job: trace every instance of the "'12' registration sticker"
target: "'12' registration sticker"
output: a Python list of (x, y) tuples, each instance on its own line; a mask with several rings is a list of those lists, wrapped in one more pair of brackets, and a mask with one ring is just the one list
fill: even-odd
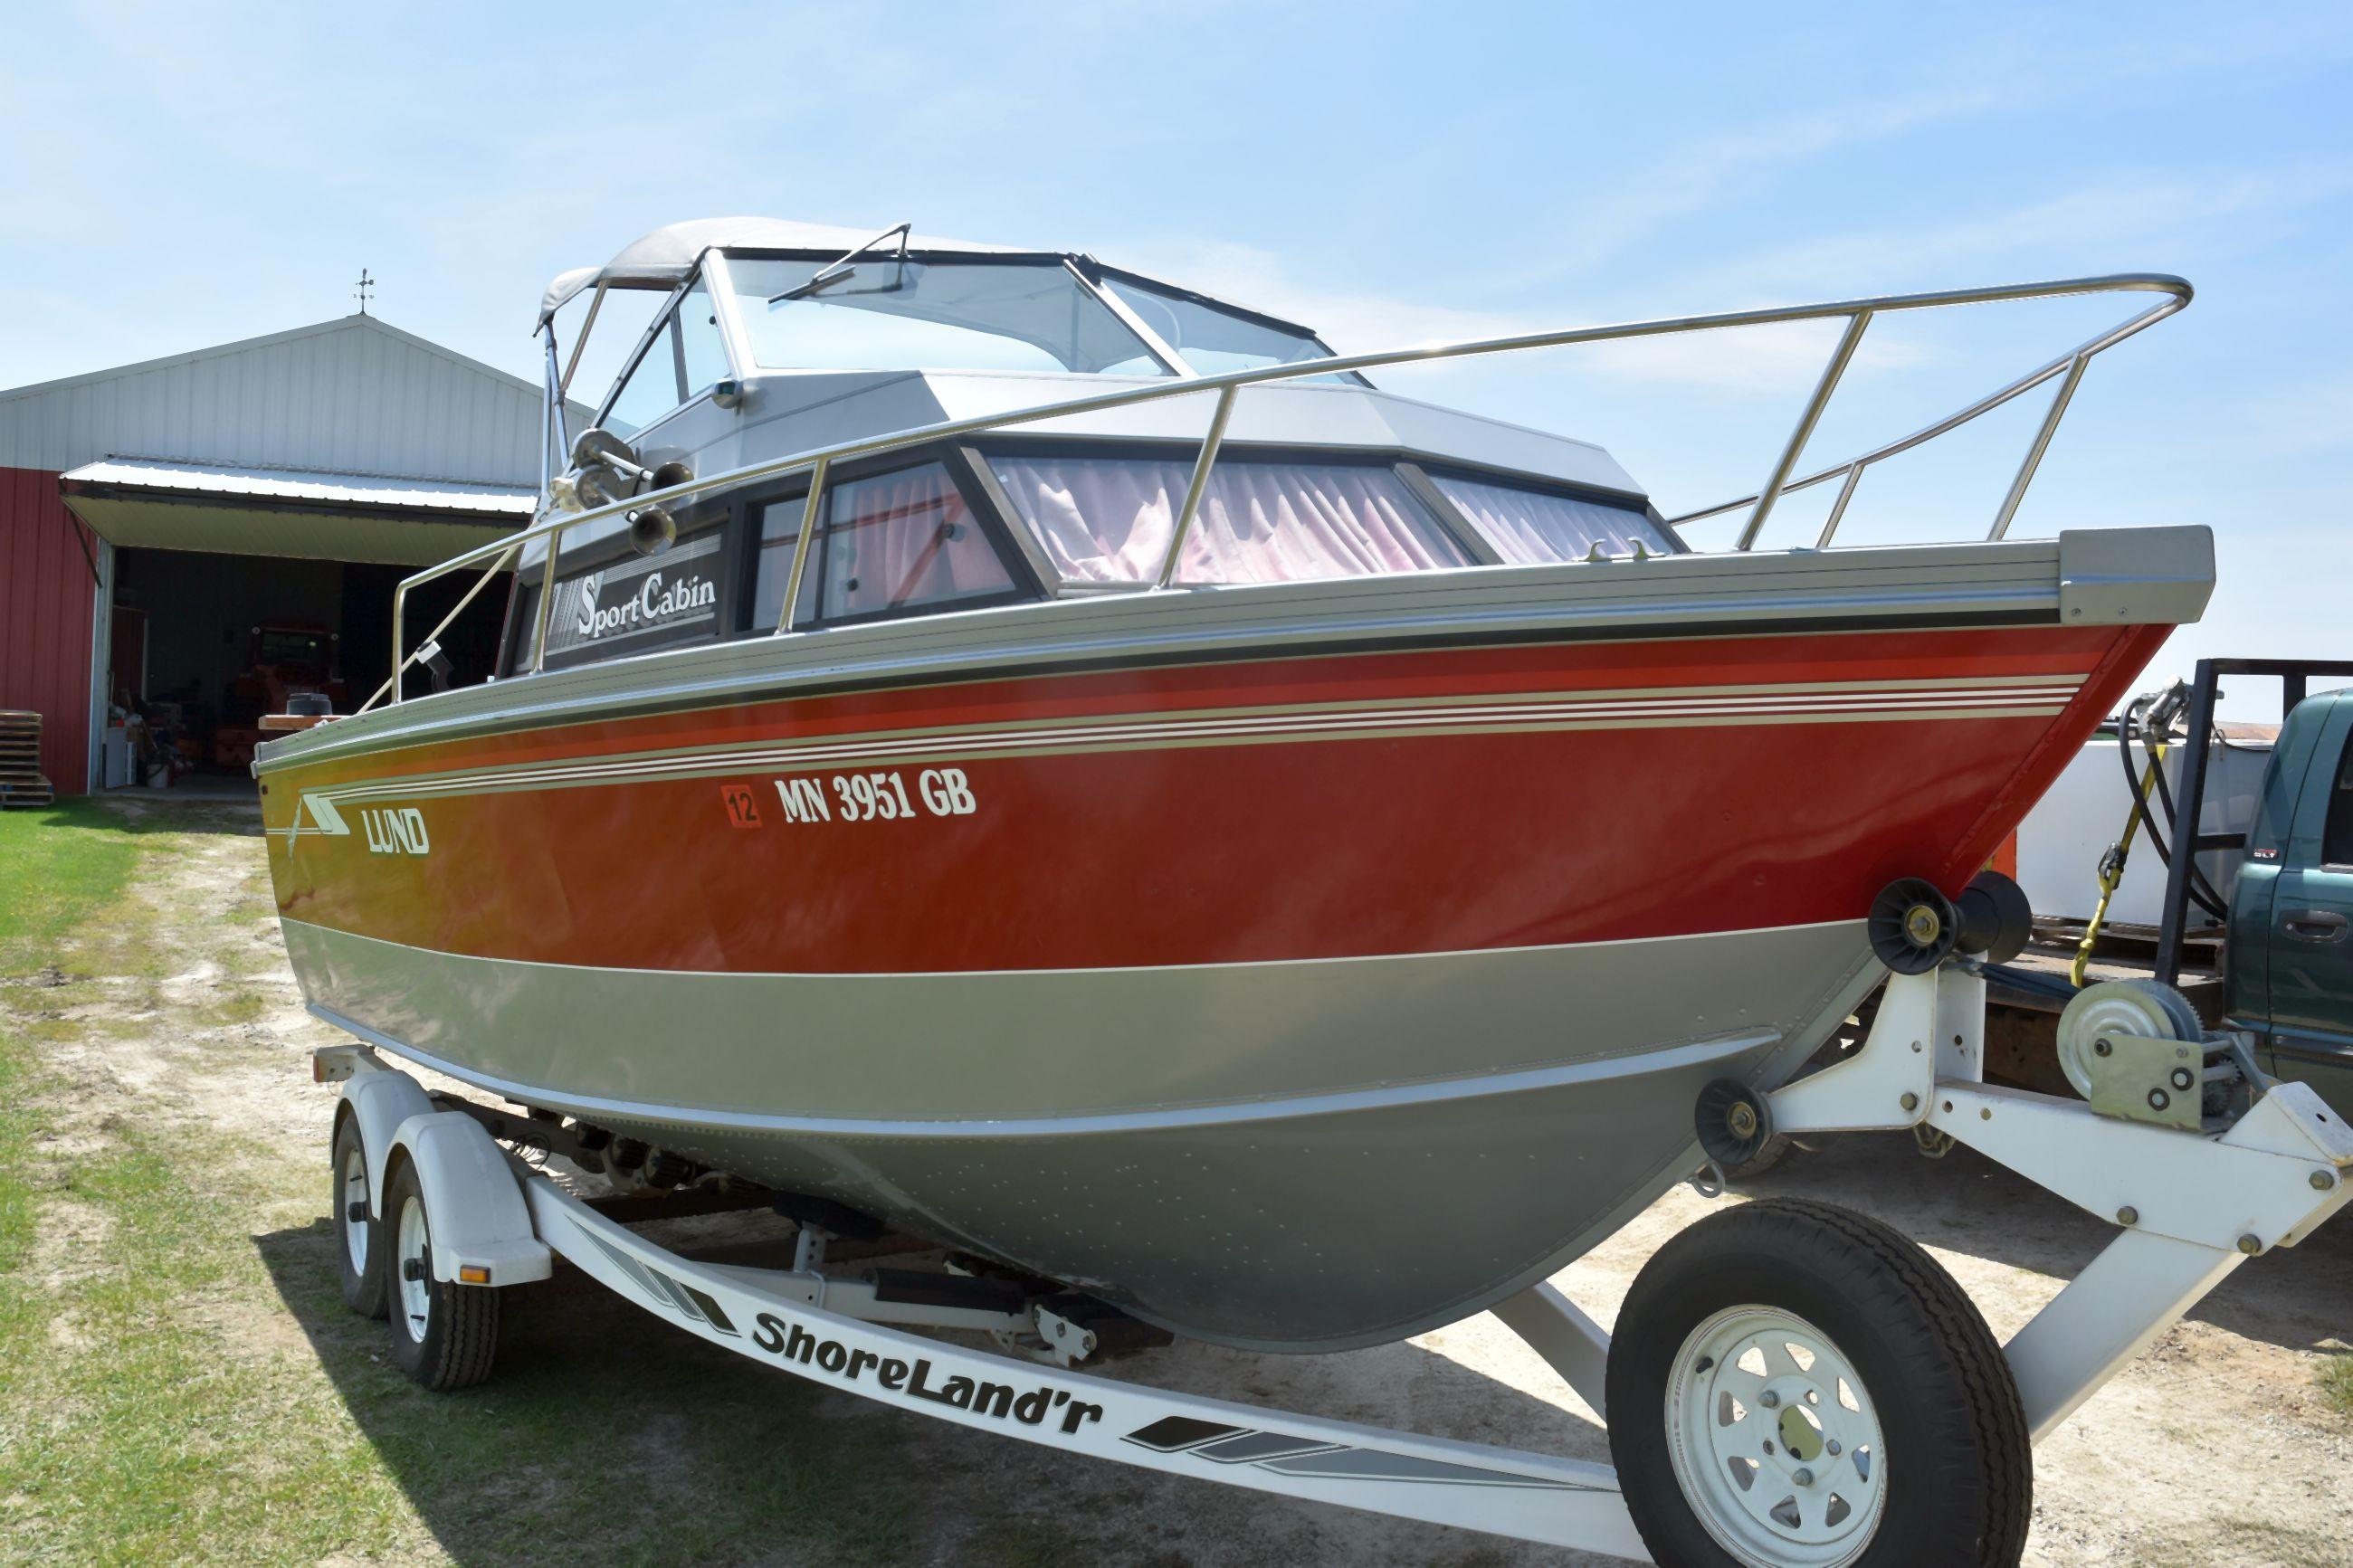
[(730, 824), (736, 828), (755, 828), (763, 825), (755, 794), (750, 786), (739, 784), (730, 784), (722, 786), (721, 793)]

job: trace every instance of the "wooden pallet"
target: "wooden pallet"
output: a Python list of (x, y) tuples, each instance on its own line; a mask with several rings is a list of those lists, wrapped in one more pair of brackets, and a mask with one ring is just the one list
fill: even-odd
[(49, 806), (55, 799), (50, 783), (37, 769), (42, 717), (38, 712), (0, 710), (0, 809)]

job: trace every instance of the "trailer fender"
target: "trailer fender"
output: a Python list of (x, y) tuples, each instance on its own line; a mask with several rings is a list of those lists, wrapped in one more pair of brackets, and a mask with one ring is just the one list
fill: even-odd
[(380, 1219), (387, 1164), (400, 1127), (413, 1117), (431, 1113), (434, 1108), (425, 1090), (413, 1078), (394, 1068), (359, 1071), (343, 1082), (343, 1100), (350, 1114), (357, 1118), (368, 1171), (368, 1191), (371, 1212)]
[[(395, 1157), (415, 1164), (430, 1228), (432, 1273), (437, 1280), (497, 1287), (549, 1279), (554, 1253), (537, 1236), (517, 1175), (507, 1156), (478, 1121), (461, 1111), (436, 1111), (428, 1109), (402, 1121), (391, 1141)], [(467, 1271), (480, 1269), (483, 1278), (467, 1278)]]

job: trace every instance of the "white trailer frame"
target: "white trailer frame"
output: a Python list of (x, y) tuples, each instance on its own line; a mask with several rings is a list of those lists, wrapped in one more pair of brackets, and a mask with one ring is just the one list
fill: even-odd
[[(762, 1269), (689, 1260), (641, 1237), (506, 1152), (471, 1116), (431, 1111), (421, 1089), (364, 1046), (320, 1052), (319, 1077), (340, 1079), (361, 1123), (376, 1213), (393, 1159), (416, 1163), (432, 1233), (434, 1278), (493, 1287), (545, 1278), (554, 1254), (649, 1311), (753, 1360), (906, 1411), (1136, 1467), (1548, 1544), (1649, 1561), (1610, 1466), (1343, 1423), (1170, 1392), (944, 1342), (892, 1324), (1034, 1334), (1072, 1360), (1071, 1325), (1038, 1305), (1022, 1313), (881, 1300), (875, 1286), (823, 1273), (823, 1232), (804, 1226), (793, 1269)], [(2294, 1246), (2353, 1196), (2353, 1134), (2302, 1084), (2272, 1085), (2227, 1131), (2196, 1133), (2099, 1115), (2085, 1103), (1983, 1084), (1984, 981), (1950, 963), (1919, 975), (1893, 974), (1865, 1044), (1845, 1061), (1766, 1096), (1772, 1127), (1785, 1132), (1929, 1128), (1970, 1146), (2123, 1229), (2109, 1246), (2005, 1347), (2033, 1438), (2039, 1441), (2240, 1263), (2274, 1247)], [(1493, 1309), (1601, 1415), (1609, 1337), (1553, 1286), (1540, 1283)]]

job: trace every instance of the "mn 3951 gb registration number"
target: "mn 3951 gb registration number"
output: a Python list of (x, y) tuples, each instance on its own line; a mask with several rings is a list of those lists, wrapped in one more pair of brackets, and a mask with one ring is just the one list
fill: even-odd
[[(773, 781), (780, 817), (786, 825), (833, 822), (855, 823), (969, 816), (978, 808), (967, 774), (957, 767), (922, 770), (910, 775), (898, 770), (783, 778)], [(765, 814), (760, 797), (748, 785), (728, 784), (721, 792), (732, 824), (742, 828), (761, 826)]]

